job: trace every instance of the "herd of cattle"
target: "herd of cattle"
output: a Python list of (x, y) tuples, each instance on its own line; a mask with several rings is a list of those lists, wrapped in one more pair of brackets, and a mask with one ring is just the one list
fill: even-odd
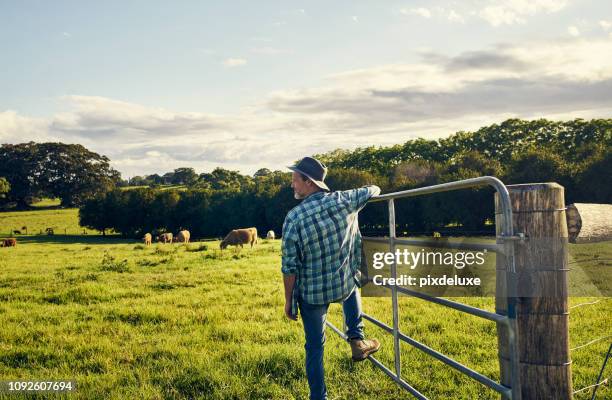
[[(250, 244), (251, 248), (257, 243), (258, 235), (257, 230), (254, 226), (250, 228), (234, 229), (221, 241), (220, 246), (222, 250), (226, 248), (230, 245), (243, 247), (244, 244)], [(182, 230), (175, 236), (171, 233), (163, 233), (157, 236), (156, 239), (158, 243), (189, 243), (190, 239), (190, 232), (187, 230)], [(146, 246), (150, 246), (152, 243), (153, 237), (151, 233), (146, 233), (143, 238), (143, 241)], [(267, 232), (266, 239), (275, 239), (275, 234), (273, 230)]]
[[(251, 227), (252, 228), (234, 229), (220, 242), (220, 247), (222, 250), (226, 248), (230, 245), (243, 247), (244, 244), (250, 244), (251, 248), (257, 243), (258, 235), (256, 227)], [(182, 230), (175, 236), (171, 233), (161, 233), (156, 238), (157, 242), (162, 243), (190, 243), (190, 232), (187, 230)], [(0, 247), (16, 247), (17, 243), (17, 238), (4, 238), (0, 243)], [(143, 241), (146, 246), (151, 246), (153, 239), (152, 233), (146, 233), (143, 238)], [(266, 239), (275, 239), (275, 234), (273, 230), (267, 232)]]

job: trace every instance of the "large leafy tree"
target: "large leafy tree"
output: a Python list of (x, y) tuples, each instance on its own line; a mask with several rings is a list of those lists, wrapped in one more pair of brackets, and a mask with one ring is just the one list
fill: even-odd
[(110, 167), (108, 158), (91, 151), (79, 144), (47, 143), (38, 143), (30, 142), (21, 144), (5, 144), (0, 147), (0, 175), (6, 177), (11, 186), (9, 200), (16, 201), (19, 206), (27, 206), (33, 196), (48, 196), (60, 198), (63, 206), (73, 206), (82, 204), (85, 199), (90, 198), (110, 190), (121, 180), (119, 172)]

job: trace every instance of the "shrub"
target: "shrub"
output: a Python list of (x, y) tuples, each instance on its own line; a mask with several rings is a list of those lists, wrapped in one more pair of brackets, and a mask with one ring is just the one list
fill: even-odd
[(105, 252), (103, 259), (101, 263), (101, 270), (106, 271), (117, 272), (121, 273), (130, 271), (127, 259), (121, 261), (117, 261), (114, 257), (107, 252)]

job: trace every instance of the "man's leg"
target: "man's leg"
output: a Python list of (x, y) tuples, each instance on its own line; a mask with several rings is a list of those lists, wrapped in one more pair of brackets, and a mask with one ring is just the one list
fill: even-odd
[(353, 292), (343, 303), (343, 308), (347, 329), (346, 333), (351, 347), (353, 361), (361, 361), (366, 359), (371, 354), (377, 351), (380, 347), (380, 343), (375, 339), (364, 339), (361, 303), (361, 299), (359, 289), (355, 288)]
[(361, 299), (359, 290), (356, 286), (352, 293), (343, 303), (343, 311), (347, 330), (346, 334), (349, 339), (356, 339), (354, 338), (364, 339), (363, 329), (364, 325), (362, 321), (362, 316)]
[(306, 341), (305, 345), (306, 355), (306, 371), (310, 392), (310, 400), (327, 400), (327, 393), (324, 378), (324, 367), (323, 362), (324, 346), (326, 338), (325, 331), (325, 322), (328, 305), (311, 305), (300, 301), (299, 305), (304, 327), (305, 337)]

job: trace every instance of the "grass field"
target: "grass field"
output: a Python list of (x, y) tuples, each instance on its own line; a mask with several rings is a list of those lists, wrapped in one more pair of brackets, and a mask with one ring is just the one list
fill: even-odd
[(17, 230), (24, 234), (37, 235), (46, 234), (47, 228), (52, 228), (56, 234), (82, 235), (84, 231), (90, 234), (99, 232), (80, 227), (78, 221), (78, 209), (74, 208), (59, 208), (59, 200), (53, 199), (46, 199), (34, 205), (35, 209), (24, 211), (16, 211), (0, 212), (0, 236), (9, 236), (13, 231)]
[[(192, 398), (215, 399), (307, 399), (302, 325), (284, 319), (280, 263), (280, 241), (265, 241), (254, 249), (219, 252), (218, 242), (145, 247), (134, 241), (90, 235), (74, 236), (33, 236), (18, 236), (18, 247), (0, 249), (0, 379), (77, 379), (78, 391), (68, 397), (73, 399)], [(400, 298), (401, 329), (410, 336), (495, 379), (499, 379), (495, 324), (412, 298)], [(330, 399), (392, 399), (411, 398), (369, 362), (352, 363), (348, 346), (329, 330), (325, 359)], [(433, 399), (498, 399), (496, 393), (405, 344), (402, 348), (402, 369), (405, 380)], [(572, 309), (570, 321), (571, 348), (610, 334), (612, 303), (609, 298), (571, 298), (571, 305), (597, 302)], [(610, 342), (609, 338), (571, 352), (575, 389), (593, 384)], [(75, 225), (75, 210), (49, 210), (0, 214), (0, 234), (8, 223), (31, 226), (54, 220), (67, 226)], [(364, 298), (364, 311), (391, 325), (390, 298)], [(369, 324), (365, 334), (381, 339), (383, 346), (378, 358), (392, 366), (392, 338)], [(609, 251), (599, 244), (570, 246), (570, 254), (585, 256)], [(463, 301), (492, 311), (495, 305), (493, 298), (470, 298)], [(341, 327), (340, 305), (331, 305), (329, 319)], [(612, 397), (610, 387), (602, 386), (597, 394), (600, 399)], [(577, 399), (590, 398), (588, 391), (576, 395)], [(611, 365), (603, 377), (610, 377)]]

